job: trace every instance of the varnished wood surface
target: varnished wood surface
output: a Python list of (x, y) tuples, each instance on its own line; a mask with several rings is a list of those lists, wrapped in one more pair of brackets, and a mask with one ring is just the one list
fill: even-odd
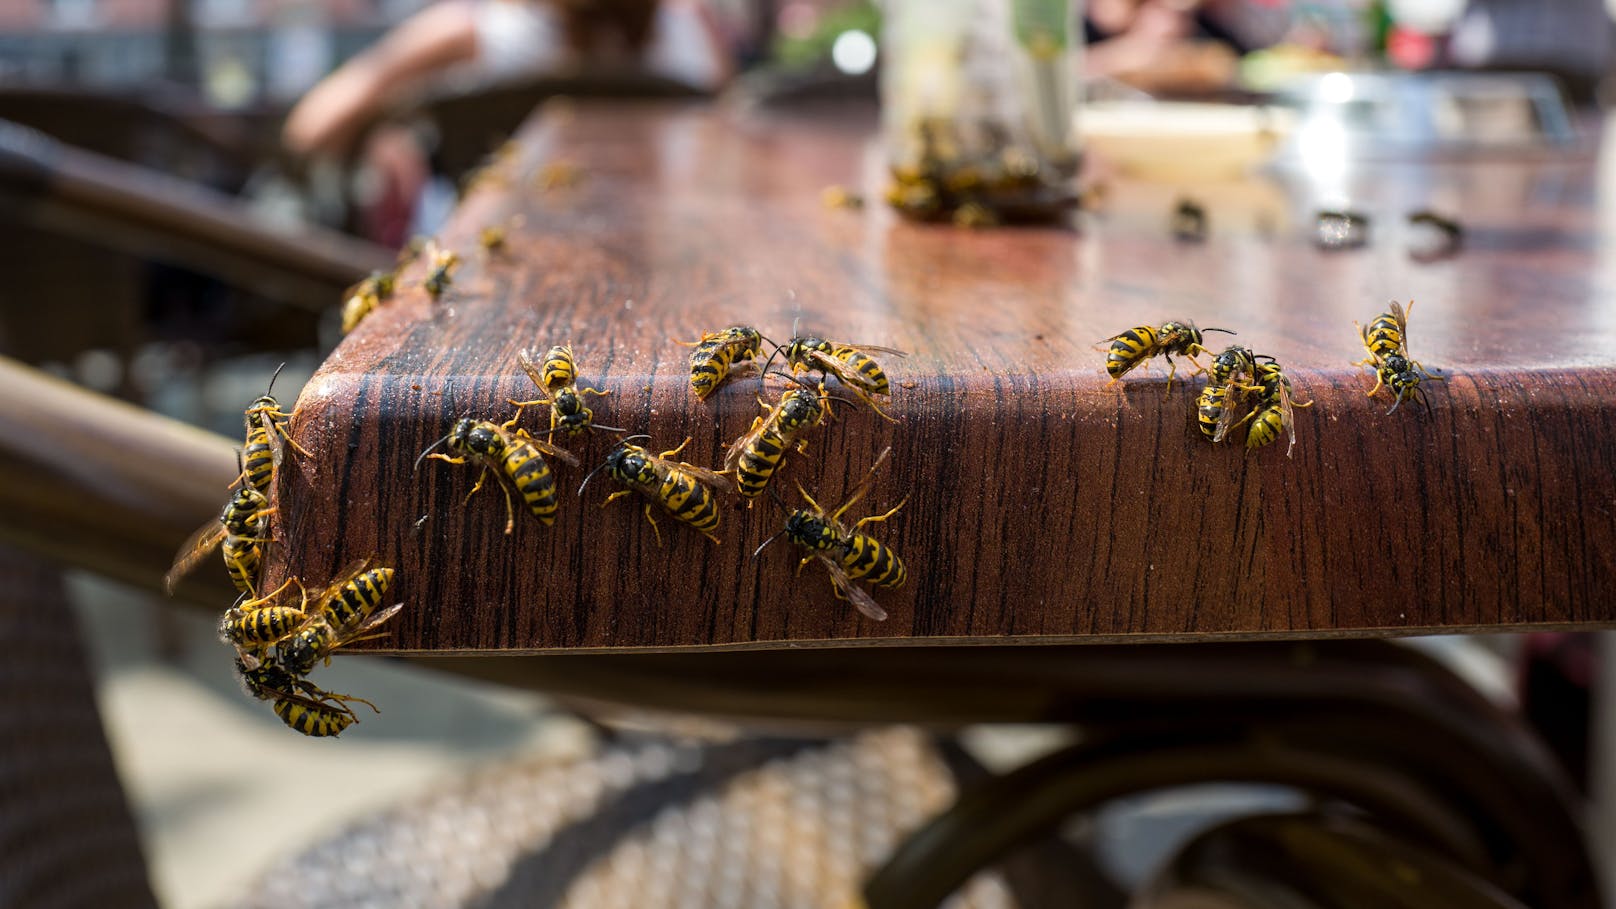
[[(1166, 219), (1180, 188), (1115, 181), (1105, 211), (1063, 228), (971, 232), (901, 222), (876, 202), (857, 212), (823, 208), (821, 188), (840, 182), (879, 192), (881, 160), (867, 112), (745, 118), (708, 107), (585, 106), (541, 111), (439, 237), (466, 260), (442, 302), (426, 298), (421, 263), (403, 272), (403, 289), (340, 346), (304, 390), (293, 432), (314, 457), (289, 464), (279, 482), (280, 518), (268, 573), (319, 581), (353, 557), (372, 555), (399, 569), (395, 592), (405, 605), (383, 650), (459, 652), (944, 642), (1201, 639), (1616, 624), (1616, 338), (1606, 251), (1616, 240), (1616, 208), (1591, 146), (1529, 158), (1377, 163), (1337, 186), (1372, 220), (1368, 247), (1329, 253), (1310, 245), (1306, 216), (1333, 191), (1301, 178), (1189, 189), (1210, 211), (1211, 241), (1181, 246), (1167, 236)], [(754, 382), (731, 383), (703, 404), (687, 389), (687, 350), (671, 342), (742, 321), (781, 341), (800, 317), (804, 332), (910, 350), (907, 360), (887, 359), (897, 425), (845, 406), (776, 481), (783, 494), (796, 482), (834, 503), (888, 444), (894, 456), (858, 514), (910, 500), (877, 534), (907, 560), (909, 584), (876, 595), (892, 618), (873, 623), (836, 598), (819, 565), (794, 578), (796, 555), (782, 540), (754, 561), (749, 553), (783, 523), (775, 506), (725, 507), (719, 547), (663, 516), (660, 549), (635, 500), (598, 508), (614, 484), (598, 475), (582, 500), (572, 495), (585, 471), (561, 466), (562, 514), (550, 529), (521, 514), (510, 537), (497, 489), (461, 505), (477, 471), (414, 458), (462, 415), (505, 419), (507, 398), (532, 396), (515, 352), (571, 341), (586, 382), (614, 393), (591, 402), (601, 422), (651, 434), (657, 450), (694, 437), (683, 457), (712, 467), (757, 413)], [(1296, 412), (1296, 454), (1205, 443), (1194, 426), (1195, 382), (1166, 397), (1160, 367), (1108, 389), (1096, 339), (1172, 317), (1239, 330), (1239, 341), (1283, 360), (1311, 409)], [(1395, 300), (1412, 300), (1411, 351), (1450, 378), (1429, 384), (1430, 412), (1363, 397), (1370, 383), (1356, 329)], [(1411, 259), (1405, 213), (1426, 206), (1458, 215), (1468, 233), (1458, 256), (1428, 264)], [(557, 159), (577, 163), (584, 178), (572, 188), (539, 189), (535, 174)], [(509, 224), (507, 250), (490, 258), (476, 246), (479, 230)], [(615, 441), (604, 432), (570, 448), (592, 468)]]

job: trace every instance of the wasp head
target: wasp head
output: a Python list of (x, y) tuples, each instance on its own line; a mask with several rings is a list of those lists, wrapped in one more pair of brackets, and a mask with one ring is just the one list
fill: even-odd
[(625, 443), (616, 448), (608, 455), (605, 465), (606, 470), (614, 479), (626, 485), (641, 486), (656, 482), (656, 477), (645, 449), (635, 445)]
[(792, 389), (785, 392), (782, 399), (781, 421), (789, 428), (794, 429), (814, 422), (819, 419), (822, 409), (817, 396), (811, 392), (799, 389)]
[(811, 510), (801, 509), (795, 511), (788, 517), (784, 532), (788, 539), (795, 544), (811, 549), (824, 550), (834, 548), (839, 542), (835, 531), (822, 516)]

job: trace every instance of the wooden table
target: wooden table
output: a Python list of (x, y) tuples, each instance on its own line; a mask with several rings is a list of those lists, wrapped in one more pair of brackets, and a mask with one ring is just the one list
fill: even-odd
[[(313, 458), (292, 460), (279, 485), (281, 521), (268, 575), (321, 579), (359, 555), (395, 566), (402, 611), (378, 649), (446, 654), (928, 643), (1089, 642), (1388, 634), (1616, 625), (1616, 321), (1609, 253), (1616, 240), (1616, 205), (1589, 149), (1464, 161), (1379, 162), (1347, 178), (1353, 205), (1372, 217), (1368, 246), (1326, 253), (1309, 242), (1316, 197), (1303, 177), (1198, 188), (1212, 220), (1208, 243), (1177, 245), (1166, 231), (1176, 187), (1115, 181), (1105, 210), (1066, 228), (972, 231), (902, 222), (879, 203), (854, 211), (825, 208), (820, 190), (844, 182), (878, 197), (883, 175), (869, 111), (734, 115), (710, 106), (585, 106), (540, 110), (437, 238), (465, 259), (441, 302), (423, 292), (424, 262), (402, 272), (403, 290), (342, 343), (302, 393), (293, 432)], [(665, 517), (660, 547), (637, 502), (598, 507), (614, 484), (603, 474), (577, 499), (582, 470), (558, 466), (565, 495), (550, 529), (520, 513), (510, 537), (497, 490), (462, 504), (477, 471), (415, 459), (461, 415), (506, 419), (508, 398), (534, 396), (515, 354), (571, 341), (586, 382), (614, 393), (593, 401), (599, 421), (649, 435), (656, 451), (693, 437), (682, 458), (712, 466), (757, 413), (755, 382), (733, 382), (702, 403), (688, 389), (686, 339), (738, 322), (783, 341), (799, 318), (805, 333), (905, 349), (910, 357), (884, 360), (894, 381), (893, 424), (844, 406), (776, 483), (794, 502), (794, 483), (835, 502), (887, 445), (893, 456), (861, 510), (909, 503), (877, 533), (908, 562), (908, 585), (876, 594), (892, 618), (874, 623), (837, 598), (819, 566), (793, 576), (797, 554), (784, 542), (749, 556), (784, 520), (767, 497), (750, 510), (726, 500), (719, 547)], [(1165, 391), (1160, 367), (1109, 388), (1095, 340), (1172, 317), (1239, 330), (1238, 341), (1282, 360), (1312, 408), (1296, 412), (1296, 450), (1208, 444), (1195, 429), (1195, 382)], [(1413, 354), (1448, 377), (1429, 384), (1430, 411), (1364, 398), (1371, 381), (1353, 320), (1370, 321), (1392, 300), (1414, 300), (1409, 336)], [(1414, 261), (1404, 215), (1425, 205), (1458, 215), (1467, 230), (1464, 250), (1441, 262)], [(573, 187), (540, 188), (536, 175), (557, 160), (577, 164), (583, 178)], [(570, 448), (592, 469), (616, 443), (601, 432)], [(488, 224), (510, 224), (505, 251), (484, 255), (477, 234)]]

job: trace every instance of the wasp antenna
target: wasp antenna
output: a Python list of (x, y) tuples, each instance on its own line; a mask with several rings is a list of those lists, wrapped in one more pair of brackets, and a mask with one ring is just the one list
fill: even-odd
[(266, 395), (271, 394), (276, 380), (284, 368), (286, 363), (283, 361), (274, 372), (266, 390)]
[(450, 439), (453, 434), (452, 429), (451, 432), (437, 440), (427, 447), (420, 455), (417, 459), (412, 468), (412, 472), (418, 471), (419, 466), (431, 451), (439, 445)]
[(592, 423), (590, 428), (592, 429), (615, 432), (621, 433), (626, 431), (626, 429), (598, 424)]
[(783, 529), (768, 538), (754, 550), (751, 557), (754, 561), (763, 550), (782, 534), (786, 531)]
[(1201, 329), (1202, 332), (1215, 332), (1228, 333), (1232, 335), (1239, 333), (1233, 330), (1218, 328), (1212, 328), (1210, 327)]
[(595, 475), (599, 473), (601, 469), (605, 468), (610, 461), (604, 461), (587, 475), (578, 488), (577, 495), (582, 497), (586, 487)]

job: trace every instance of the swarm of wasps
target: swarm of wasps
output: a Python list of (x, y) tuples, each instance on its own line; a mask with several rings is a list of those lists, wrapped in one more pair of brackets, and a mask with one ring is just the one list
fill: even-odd
[[(1111, 379), (1107, 386), (1118, 383), (1127, 373), (1158, 355), (1165, 357), (1170, 366), (1168, 394), (1178, 365), (1172, 359), (1175, 354), (1190, 360), (1197, 374), (1207, 374), (1208, 380), (1196, 402), (1198, 427), (1205, 438), (1214, 443), (1222, 442), (1233, 429), (1250, 422), (1246, 437), (1247, 451), (1269, 445), (1283, 435), (1288, 436), (1287, 457), (1295, 444), (1294, 411), (1313, 404), (1293, 400), (1293, 384), (1276, 358), (1256, 354), (1244, 346), (1230, 346), (1213, 358), (1211, 368), (1203, 367), (1196, 357), (1212, 352), (1202, 344), (1205, 332), (1235, 333), (1227, 329), (1213, 328), (1200, 329), (1188, 320), (1171, 320), (1158, 325), (1137, 326), (1105, 340), (1106, 366)], [(1246, 401), (1253, 402), (1243, 418), (1238, 417)]]
[(311, 595), (300, 579), (290, 578), (273, 592), (261, 590), (261, 567), (265, 548), (272, 542), (269, 523), (276, 510), (268, 501), (287, 446), (307, 456), (287, 430), (293, 415), (282, 410), (273, 393), (274, 376), (267, 391), (245, 410), (245, 439), (235, 491), (217, 521), (203, 526), (183, 545), (164, 582), (171, 593), (180, 579), (218, 549), (222, 552), (226, 571), (242, 596), (223, 614), (220, 637), (235, 650), (235, 668), (245, 690), (256, 699), (271, 701), (274, 713), (289, 727), (311, 737), (335, 736), (357, 721), (351, 702), (377, 708), (364, 698), (325, 691), (307, 679), (319, 663), (328, 663), (331, 655), (351, 643), (377, 636), (374, 631), (402, 609), (402, 603), (380, 609), (395, 570), (374, 565), (370, 558), (346, 566), (330, 583)]
[[(643, 500), (643, 512), (661, 546), (660, 513), (720, 544), (721, 496), (734, 492), (751, 504), (768, 491), (788, 514), (784, 528), (757, 548), (754, 557), (781, 534), (809, 551), (798, 568), (817, 560), (829, 571), (836, 596), (850, 600), (864, 615), (879, 621), (888, 615), (855, 580), (890, 589), (902, 585), (907, 573), (897, 553), (861, 529), (888, 519), (904, 505), (844, 525), (842, 516), (872, 489), (876, 471), (889, 455), (885, 450), (839, 508), (826, 510), (798, 485), (807, 507), (791, 510), (769, 489), (790, 451), (805, 452), (812, 430), (831, 418), (832, 401), (861, 403), (886, 420), (893, 420), (882, 405), (891, 394), (891, 381), (871, 353), (905, 356), (902, 350), (844, 343), (796, 333), (784, 344), (776, 344), (751, 327), (736, 325), (681, 344), (691, 348), (689, 385), (699, 399), (706, 400), (728, 379), (750, 369), (765, 381), (772, 376), (786, 382), (773, 405), (757, 398), (764, 413), (755, 417), (748, 431), (726, 448), (723, 469), (715, 470), (676, 459), (692, 439), (658, 453), (645, 435), (597, 423), (586, 399), (611, 394), (579, 383), (576, 358), (570, 345), (556, 345), (540, 359), (524, 349), (517, 362), (539, 393), (537, 399), (508, 401), (517, 411), (504, 423), (464, 416), (417, 457), (416, 468), (429, 459), (458, 465), (474, 462), (482, 469), (467, 501), (491, 476), (505, 494), (507, 535), (515, 529), (515, 499), (521, 499), (534, 519), (550, 527), (559, 509), (558, 483), (550, 458), (576, 468), (580, 459), (555, 443), (557, 435), (577, 441), (590, 429), (618, 433), (618, 442), (578, 488), (579, 497), (602, 470), (619, 486), (600, 506), (638, 493)], [(548, 430), (540, 436), (517, 425), (532, 406), (549, 410)], [(826, 388), (831, 378), (848, 398)], [(804, 380), (803, 373), (818, 373), (818, 383)], [(774, 349), (760, 366), (765, 343)], [(778, 356), (784, 368), (769, 369)], [(442, 444), (449, 453), (433, 451)]]
[[(1175, 320), (1156, 325), (1138, 326), (1099, 342), (1105, 346), (1108, 387), (1155, 356), (1164, 356), (1171, 367), (1168, 382), (1169, 394), (1176, 369), (1174, 354), (1189, 359), (1199, 373), (1207, 374), (1207, 382), (1196, 401), (1198, 429), (1212, 443), (1222, 442), (1236, 427), (1250, 423), (1246, 438), (1248, 450), (1263, 447), (1286, 435), (1288, 457), (1295, 445), (1294, 411), (1314, 403), (1295, 401), (1292, 382), (1277, 359), (1234, 344), (1212, 358), (1210, 367), (1202, 367), (1195, 357), (1212, 352), (1202, 345), (1204, 331), (1230, 332), (1226, 329), (1200, 329), (1187, 320)], [(1442, 380), (1409, 354), (1407, 344), (1407, 311), (1396, 301), (1366, 326), (1358, 325), (1359, 335), (1369, 356), (1353, 365), (1369, 365), (1377, 378), (1367, 395), (1372, 398), (1383, 386), (1395, 396), (1389, 415), (1404, 401), (1416, 397), (1429, 408), (1421, 383), (1425, 380)], [(1245, 401), (1253, 402), (1243, 418), (1239, 416)]]

